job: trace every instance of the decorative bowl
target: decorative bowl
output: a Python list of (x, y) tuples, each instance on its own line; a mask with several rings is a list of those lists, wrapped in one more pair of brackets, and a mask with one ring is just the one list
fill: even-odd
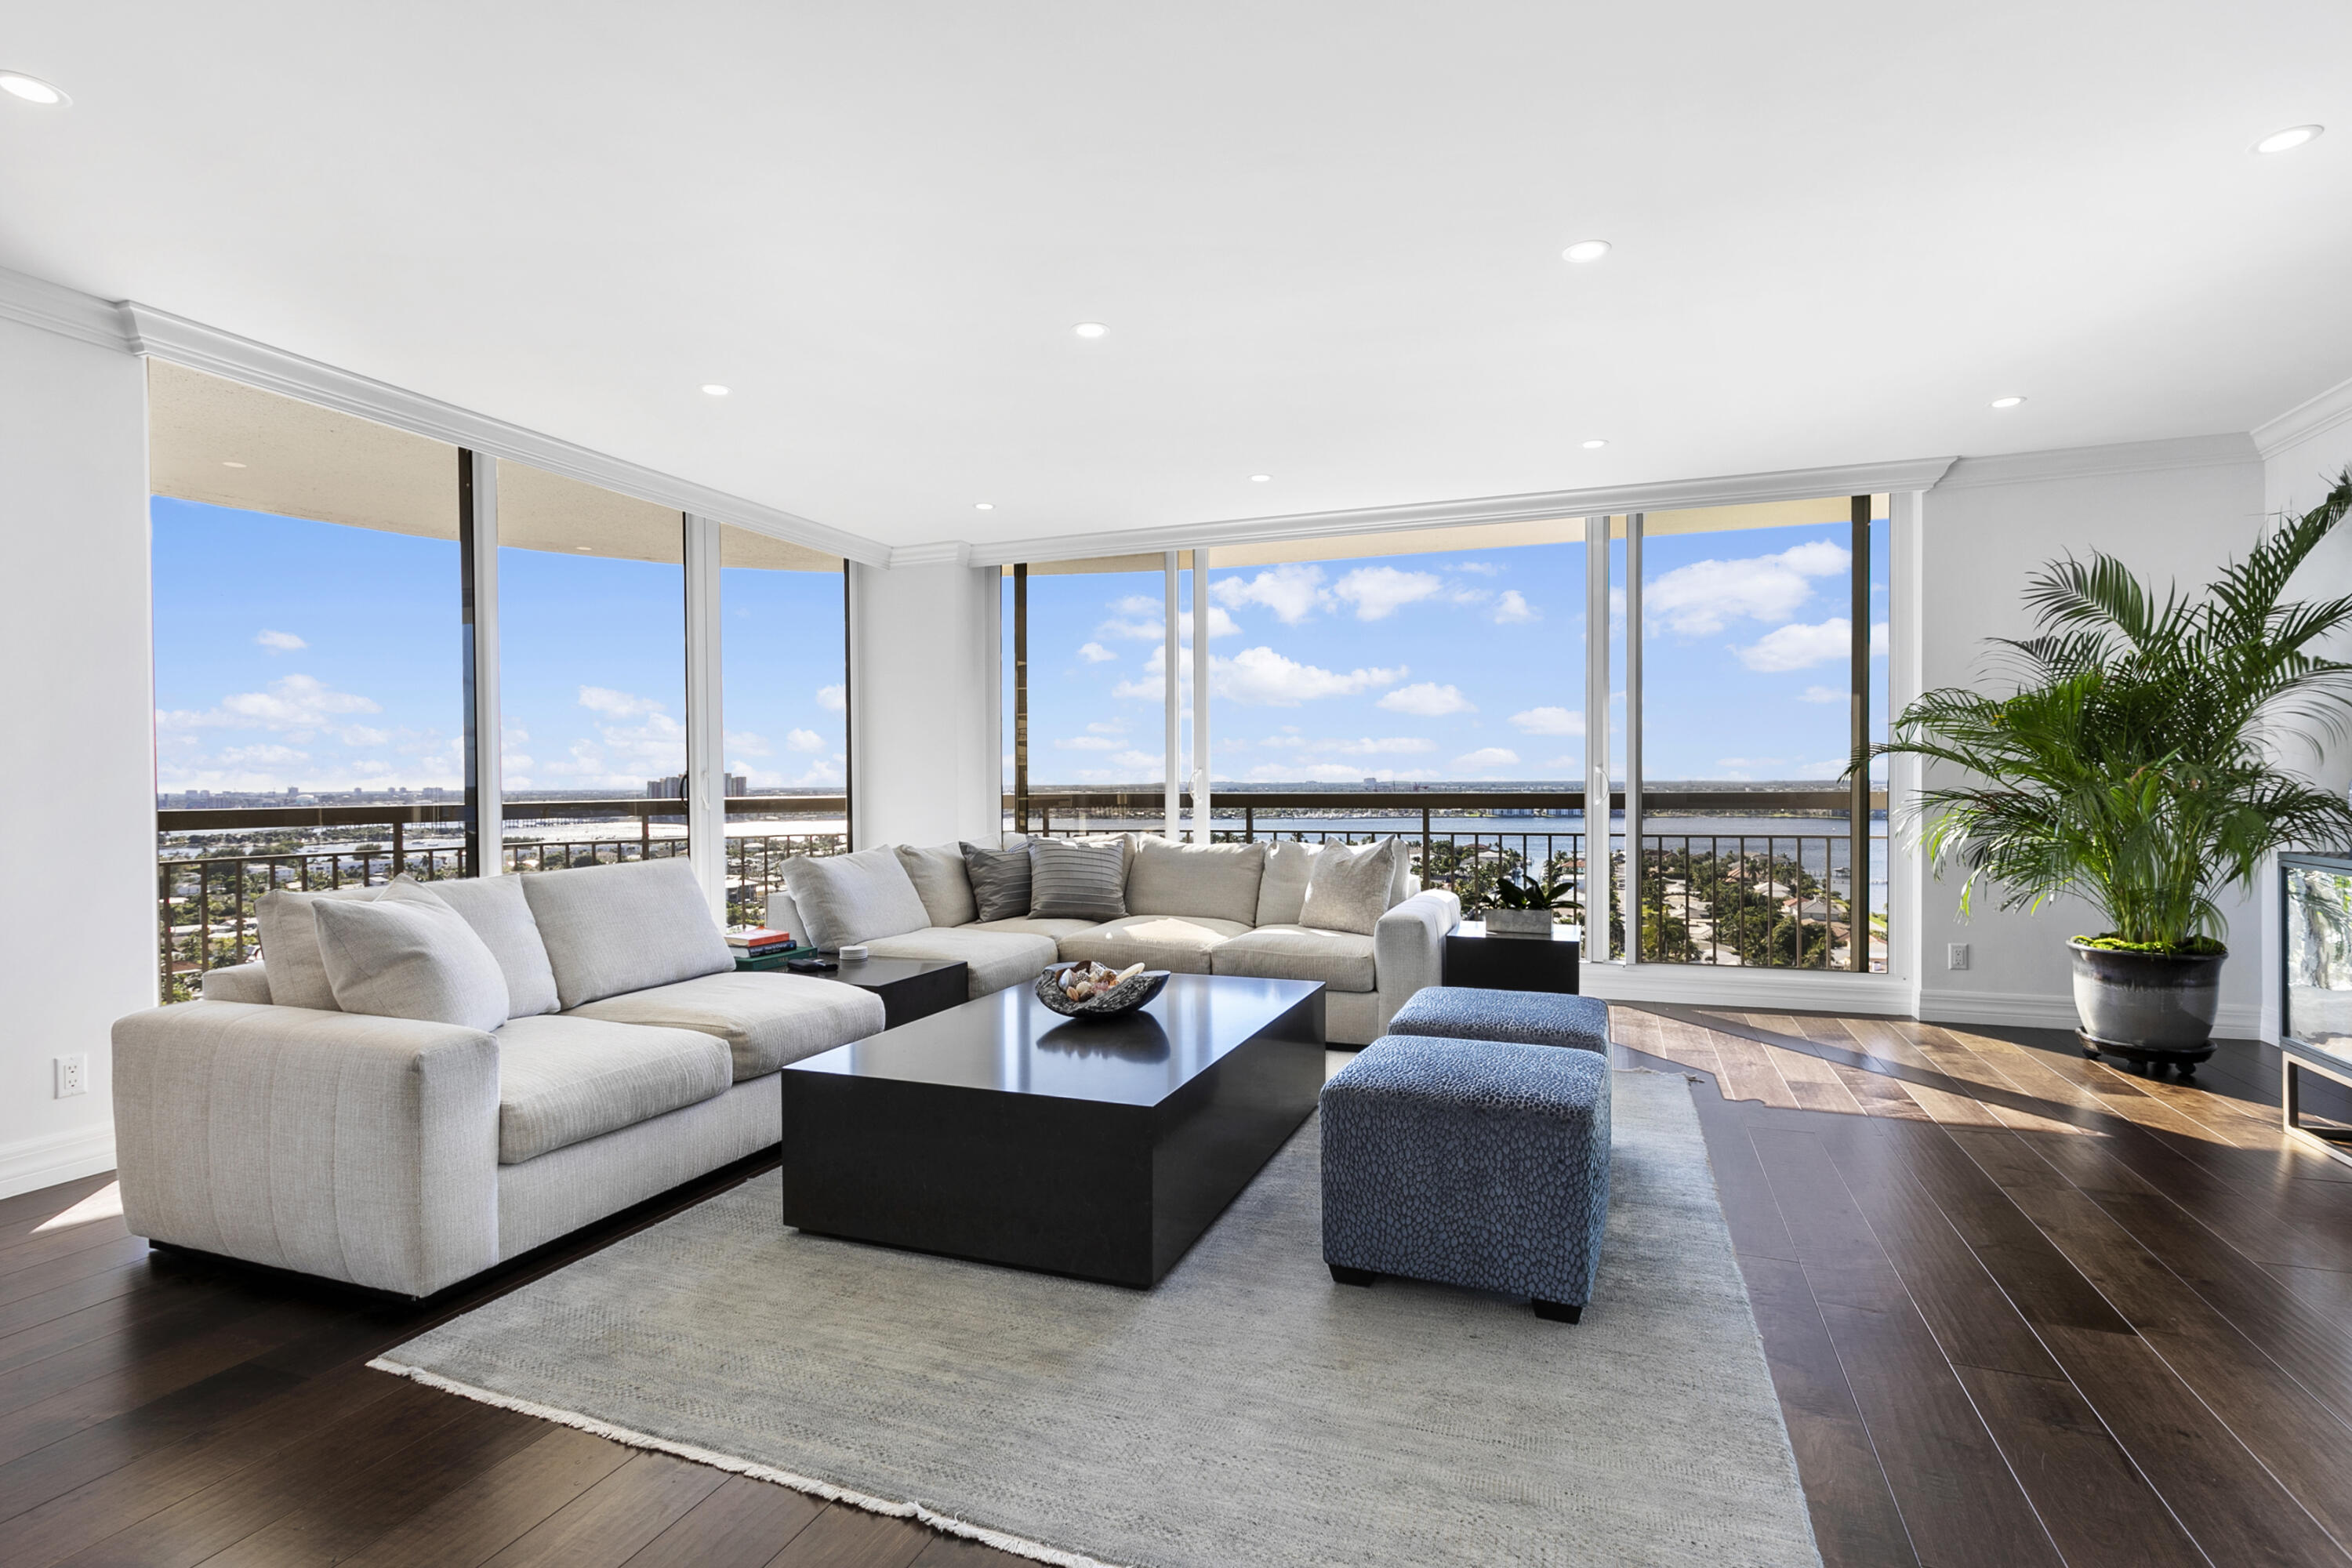
[(1077, 1019), (1101, 1019), (1120, 1016), (1133, 1012), (1157, 996), (1170, 978), (1170, 971), (1148, 971), (1136, 974), (1109, 991), (1076, 1003), (1062, 990), (1060, 976), (1078, 964), (1057, 964), (1042, 972), (1034, 988), (1038, 1000), (1056, 1014)]

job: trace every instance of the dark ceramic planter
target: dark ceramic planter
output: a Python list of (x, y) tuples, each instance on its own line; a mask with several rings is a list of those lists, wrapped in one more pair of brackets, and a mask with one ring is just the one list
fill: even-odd
[(2086, 1055), (2115, 1054), (2151, 1070), (2172, 1066), (2184, 1077), (2212, 1055), (2211, 1030), (2218, 1008), (2220, 973), (2227, 954), (2176, 955), (2116, 951), (2075, 942), (2069, 943), (2081, 1037)]

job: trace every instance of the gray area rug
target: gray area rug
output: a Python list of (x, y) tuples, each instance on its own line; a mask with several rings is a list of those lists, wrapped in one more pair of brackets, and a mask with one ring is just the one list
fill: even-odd
[(1595, 1297), (1580, 1326), (1548, 1323), (1503, 1298), (1384, 1279), (1370, 1289), (1334, 1286), (1320, 1258), (1318, 1121), (1311, 1120), (1160, 1288), (1141, 1292), (803, 1236), (779, 1226), (777, 1178), (760, 1177), (406, 1343), (373, 1364), (451, 1391), (955, 1531), (1048, 1563), (1174, 1568), (1288, 1564), (1818, 1564), (1807, 1511), (1685, 1081), (1672, 1075), (1615, 1073), (1613, 1202)]

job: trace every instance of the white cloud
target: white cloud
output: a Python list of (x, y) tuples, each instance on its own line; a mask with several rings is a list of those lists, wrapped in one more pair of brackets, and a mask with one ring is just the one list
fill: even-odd
[(280, 653), (305, 649), (309, 646), (303, 638), (294, 634), (281, 631), (264, 629), (254, 637), (255, 643), (275, 655)]
[(1097, 752), (1118, 750), (1119, 742), (1107, 737), (1095, 735), (1083, 735), (1054, 741), (1053, 744), (1058, 749)]
[[(1212, 658), (1213, 692), (1218, 697), (1248, 705), (1291, 706), (1317, 699), (1360, 694), (1367, 689), (1394, 684), (1408, 673), (1406, 667), (1359, 668), (1342, 673), (1297, 661), (1262, 646), (1228, 658)], [(1115, 697), (1157, 701), (1164, 692), (1165, 647), (1155, 648), (1146, 667), (1146, 679), (1120, 683), (1113, 689)], [(1184, 658), (1179, 665), (1179, 691), (1189, 689), (1192, 660)]]
[(1108, 760), (1114, 768), (1139, 771), (1157, 776), (1162, 772), (1162, 755), (1158, 753), (1146, 753), (1137, 750), (1129, 750), (1114, 754)]
[(250, 746), (224, 748), (212, 761), (220, 765), (231, 767), (260, 767), (287, 765), (310, 761), (310, 753), (280, 744), (264, 743)]
[[(1305, 754), (1334, 756), (1371, 756), (1425, 753), (1436, 750), (1436, 742), (1423, 737), (1335, 738), (1310, 740), (1292, 730), (1257, 742), (1262, 746), (1284, 750), (1294, 750)], [(1244, 748), (1248, 742), (1237, 740), (1218, 742), (1228, 747)]]
[(1754, 644), (1733, 649), (1743, 664), (1751, 670), (1769, 673), (1787, 672), (1851, 657), (1852, 629), (1850, 622), (1841, 616), (1815, 624), (1792, 623), (1777, 628)]
[(817, 732), (803, 728), (793, 728), (786, 736), (786, 744), (792, 751), (802, 752), (814, 752), (824, 750), (826, 744), (824, 738)]
[[(766, 757), (772, 754), (772, 749), (764, 737), (755, 732), (740, 731), (727, 731), (723, 738), (725, 747), (742, 757)], [(741, 771), (740, 762), (737, 765), (738, 771)]]
[(336, 736), (343, 744), (353, 747), (373, 747), (384, 745), (392, 740), (390, 731), (365, 726), (350, 726), (336, 731)]
[(1558, 706), (1541, 706), (1513, 714), (1508, 722), (1526, 734), (1553, 736), (1582, 736), (1585, 731), (1583, 714)]
[(838, 712), (845, 710), (845, 690), (844, 686), (836, 684), (821, 687), (816, 693), (816, 700), (820, 707), (827, 710)]
[(1333, 588), (1334, 595), (1354, 605), (1358, 618), (1368, 621), (1385, 618), (1401, 607), (1439, 593), (1444, 586), (1440, 577), (1429, 573), (1405, 572), (1388, 566), (1360, 568), (1344, 575)]
[(1263, 764), (1250, 770), (1248, 777), (1255, 782), (1287, 782), (1356, 783), (1370, 775), (1362, 767), (1336, 763), (1303, 763), (1295, 762)]
[[(1098, 636), (1132, 640), (1153, 640), (1164, 642), (1166, 623), (1163, 602), (1140, 595), (1125, 596), (1110, 606), (1123, 617), (1104, 622), (1096, 628)], [(1211, 640), (1242, 632), (1237, 623), (1223, 608), (1212, 605), (1210, 614)], [(1179, 641), (1190, 641), (1192, 630), (1192, 613), (1189, 610), (1178, 611)], [(1099, 655), (1087, 654), (1083, 648), (1080, 653), (1090, 659), (1116, 658), (1105, 649)]]
[(1499, 747), (1486, 747), (1454, 758), (1451, 765), (1455, 769), (1474, 771), (1493, 769), (1518, 764), (1518, 754), (1507, 749)]
[(1530, 606), (1517, 590), (1505, 590), (1501, 595), (1493, 616), (1496, 624), (1516, 624), (1534, 621), (1541, 619), (1540, 613)]
[(1540, 764), (1545, 771), (1578, 770), (1581, 768), (1582, 759), (1580, 754), (1570, 753), (1550, 759)]
[(1703, 560), (1669, 571), (1643, 586), (1644, 616), (1669, 631), (1682, 635), (1713, 635), (1736, 619), (1776, 620), (1790, 616), (1812, 595), (1812, 579), (1842, 574), (1849, 569), (1850, 552), (1832, 542), (1818, 540), (1773, 554), (1738, 560)]
[(583, 685), (578, 689), (578, 700), (581, 706), (615, 719), (634, 717), (666, 712), (666, 705), (658, 700), (611, 689)]
[(1455, 563), (1450, 569), (1454, 571), (1487, 576), (1498, 575), (1503, 569), (1498, 563), (1486, 561)]
[(1846, 702), (1851, 695), (1845, 689), (1818, 685), (1807, 686), (1799, 700), (1811, 703), (1827, 704)]
[(267, 691), (234, 694), (223, 699), (215, 708), (205, 711), (174, 710), (158, 712), (157, 724), (166, 730), (201, 728), (258, 729), (305, 732), (332, 727), (327, 722), (333, 715), (381, 712), (381, 705), (369, 698), (331, 689), (311, 676), (296, 674), (274, 682)]
[(1477, 710), (1452, 685), (1423, 682), (1401, 688), (1380, 698), (1378, 706), (1385, 710), (1424, 717), (1433, 717)]
[(1087, 726), (1087, 732), (1091, 734), (1115, 736), (1125, 734), (1127, 727), (1125, 721), (1120, 720), (1089, 721)]
[(1078, 655), (1083, 660), (1091, 663), (1117, 659), (1118, 655), (1096, 641), (1089, 641), (1079, 647)]
[(1252, 578), (1228, 577), (1213, 580), (1211, 594), (1217, 603), (1236, 610), (1254, 605), (1268, 608), (1284, 625), (1297, 625), (1330, 599), (1319, 587), (1325, 577), (1319, 566), (1286, 563)]

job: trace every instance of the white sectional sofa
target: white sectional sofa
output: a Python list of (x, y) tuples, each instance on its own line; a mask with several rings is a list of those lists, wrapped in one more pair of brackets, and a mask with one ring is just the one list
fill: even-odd
[[(904, 910), (894, 919), (866, 916), (867, 928), (839, 933), (882, 956), (964, 961), (973, 996), (1029, 981), (1056, 961), (1095, 960), (1118, 968), (1136, 962), (1173, 972), (1321, 981), (1327, 987), (1327, 1036), (1334, 1044), (1366, 1045), (1383, 1032), (1391, 1015), (1418, 989), (1441, 983), (1443, 938), (1461, 922), (1460, 900), (1448, 890), (1415, 890), (1399, 857), (1385, 909), (1364, 932), (1315, 928), (1301, 923), (1310, 879), (1322, 846), (1285, 841), (1188, 847), (1151, 836), (1128, 835), (1123, 916), (1108, 919), (1008, 917), (982, 921), (958, 846), (869, 849), (856, 857), (884, 876), (887, 858), (897, 857), (920, 902), (920, 909), (876, 900), (879, 908)], [(788, 889), (770, 897), (766, 922), (776, 929), (824, 937), (805, 919), (793, 884), (803, 861), (786, 867)]]
[(340, 1010), (306, 929), (316, 899), (383, 897), (385, 889), (268, 898), (263, 910), (263, 962), (208, 973), (202, 999), (127, 1016), (112, 1031), (120, 1184), (129, 1228), (152, 1240), (422, 1297), (778, 1141), (782, 1066), (883, 1029), (884, 1005), (869, 992), (817, 977), (740, 972), (688, 865), (665, 860), (419, 885), (458, 911), (497, 960), (515, 1016), (492, 1028)]

